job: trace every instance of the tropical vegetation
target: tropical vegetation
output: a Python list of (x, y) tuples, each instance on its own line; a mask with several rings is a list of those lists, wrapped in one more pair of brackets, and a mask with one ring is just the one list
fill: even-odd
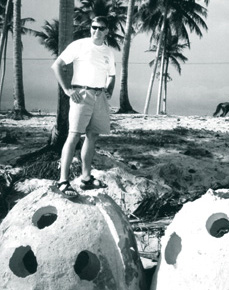
[[(174, 35), (167, 35), (166, 47), (164, 45), (159, 55), (159, 58), (160, 72), (157, 73), (157, 76), (159, 79), (158, 100), (157, 105), (157, 112), (163, 114), (167, 114), (167, 83), (172, 80), (172, 79), (168, 71), (169, 71), (169, 67), (170, 63), (175, 67), (179, 74), (181, 74), (181, 67), (180, 62), (184, 63), (188, 60), (182, 53), (183, 50), (188, 47), (188, 43), (180, 43), (178, 37)], [(155, 44), (152, 48), (147, 51), (153, 51), (153, 52), (157, 51), (157, 47)], [(152, 67), (155, 63), (155, 59), (154, 59), (148, 64)], [(163, 83), (164, 85), (164, 96), (162, 100), (162, 95)]]
[[(145, 105), (144, 114), (148, 113), (150, 99), (157, 70), (158, 64), (160, 64), (160, 83), (159, 87), (157, 113), (160, 113), (160, 111), (163, 82), (165, 94), (164, 100), (167, 100), (167, 89), (169, 62), (178, 65), (170, 54), (171, 39), (181, 55), (173, 56), (183, 62), (187, 59), (182, 58), (182, 51), (186, 48), (190, 48), (190, 44), (189, 35), (193, 32), (202, 38), (202, 29), (207, 30), (207, 26), (203, 19), (207, 17), (207, 9), (194, 0), (150, 0), (146, 1), (132, 0), (128, 1), (118, 0), (107, 1), (101, 0), (80, 0), (81, 5), (72, 8), (72, 1), (60, 0), (60, 11), (59, 20), (55, 19), (51, 22), (45, 21), (45, 25), (42, 27), (44, 31), (36, 32), (36, 36), (40, 38), (41, 43), (56, 56), (59, 54), (59, 42), (62, 34), (59, 30), (61, 18), (61, 6), (70, 7), (74, 10), (73, 19), (66, 19), (66, 25), (72, 21), (72, 35), (71, 39), (77, 39), (89, 36), (90, 32), (91, 19), (96, 15), (103, 15), (108, 17), (110, 25), (110, 32), (107, 38), (107, 44), (118, 50), (122, 50), (121, 84), (120, 95), (120, 113), (134, 112), (129, 100), (128, 91), (128, 70), (129, 54), (131, 47), (131, 41), (132, 37), (136, 32), (133, 27), (139, 28), (138, 33), (150, 32), (150, 45), (157, 47), (152, 73), (149, 83)], [(15, 89), (23, 101), (23, 78), (19, 79), (19, 75), (22, 74), (22, 63), (17, 62), (21, 68), (17, 77), (18, 83), (22, 83), (22, 87), (15, 85)], [(0, 14), (4, 15), (8, 17), (8, 22), (0, 20), (0, 28), (2, 32), (7, 28), (8, 32), (9, 25), (3, 25), (11, 21), (13, 17), (3, 13), (0, 7)], [(15, 9), (20, 6), (21, 0), (3, 0), (3, 7), (5, 12), (7, 5), (14, 3)], [(19, 41), (17, 37), (17, 54), (15, 54), (15, 68), (16, 66), (16, 55), (20, 55)], [(3, 36), (1, 39), (0, 56), (3, 54)], [(18, 102), (16, 98), (17, 107), (23, 107), (23, 102)], [(23, 29), (18, 30), (19, 24), (15, 26), (15, 34)], [(210, 0), (202, 0), (207, 6)], [(166, 114), (166, 108), (161, 111)], [(165, 101), (163, 101), (164, 107), (165, 107)]]
[(120, 108), (117, 113), (135, 113), (135, 112), (132, 107), (129, 100), (128, 89), (128, 64), (130, 49), (131, 41), (132, 29), (134, 14), (135, 4), (135, 0), (129, 0), (128, 4), (127, 15), (126, 27), (125, 32), (123, 50), (122, 57), (121, 78), (120, 99)]
[[(156, 74), (159, 56), (161, 49), (165, 52), (162, 47), (166, 47), (167, 35), (173, 35), (178, 37), (178, 39), (185, 40), (190, 48), (189, 34), (187, 28), (190, 32), (194, 32), (200, 37), (202, 37), (202, 33), (201, 28), (207, 30), (207, 26), (203, 19), (207, 17), (207, 9), (198, 3), (194, 0), (182, 0), (184, 1), (176, 0), (157, 0), (155, 1), (151, 0), (143, 4), (139, 12), (138, 18), (142, 22), (141, 29), (142, 32), (151, 32), (150, 42), (154, 41), (153, 40), (157, 42), (157, 49), (155, 58), (154, 69), (151, 76), (148, 88), (144, 111), (145, 114), (148, 114), (150, 98), (151, 98), (152, 90)], [(207, 0), (203, 2), (207, 5), (209, 1)], [(158, 104), (158, 108), (160, 107)]]
[(21, 35), (29, 33), (35, 33), (35, 31), (24, 26), (29, 22), (33, 22), (36, 21), (32, 18), (21, 18), (21, 0), (2, 0), (0, 7), (0, 29), (1, 33), (0, 52), (0, 66), (1, 72), (0, 95), (0, 106), (1, 104), (1, 98), (4, 81), (5, 72), (6, 68), (6, 57), (8, 38), (8, 33), (11, 32), (13, 36), (13, 69), (14, 73), (13, 77), (14, 91), (14, 102), (13, 109), (15, 118), (23, 118), (23, 115), (30, 115), (25, 106), (25, 101), (23, 81), (23, 75), (22, 52), (22, 44)]

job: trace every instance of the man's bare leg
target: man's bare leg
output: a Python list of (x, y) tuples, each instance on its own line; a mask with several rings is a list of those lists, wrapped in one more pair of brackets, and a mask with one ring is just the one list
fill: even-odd
[(78, 133), (69, 133), (65, 143), (62, 150), (61, 161), (61, 169), (60, 178), (59, 182), (62, 182), (68, 180), (69, 176), (69, 170), (72, 160), (74, 156), (76, 145), (78, 142), (80, 138), (80, 134)]
[(98, 138), (99, 134), (88, 131), (86, 134), (85, 138), (81, 151), (82, 169), (82, 179), (86, 180), (86, 181), (90, 179), (91, 173), (91, 169), (92, 161), (94, 156), (95, 150), (95, 144)]

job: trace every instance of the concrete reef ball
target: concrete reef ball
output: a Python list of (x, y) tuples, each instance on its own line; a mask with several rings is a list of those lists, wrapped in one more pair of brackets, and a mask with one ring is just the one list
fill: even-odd
[(134, 235), (128, 220), (121, 210), (109, 196), (100, 194), (94, 197), (93, 203), (88, 196), (82, 196), (77, 199), (69, 200), (64, 198), (54, 190), (54, 186), (49, 188), (41, 188), (31, 193), (19, 201), (8, 214), (0, 226), (0, 289), (15, 290), (96, 290), (139, 290), (145, 289), (143, 275), (143, 269), (139, 256)]
[(209, 189), (207, 193), (195, 201), (186, 203), (180, 211), (175, 216), (172, 222), (166, 230), (165, 234), (161, 240), (161, 257), (152, 281), (151, 290), (229, 290), (229, 288), (229, 194), (229, 189), (220, 189), (216, 191)]

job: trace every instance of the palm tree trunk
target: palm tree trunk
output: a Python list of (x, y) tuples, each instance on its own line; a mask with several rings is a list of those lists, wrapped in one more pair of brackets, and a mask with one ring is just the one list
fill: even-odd
[(162, 104), (163, 104), (162, 107), (163, 114), (167, 114), (167, 89), (168, 75), (168, 71), (169, 61), (167, 58), (166, 63), (165, 71), (164, 86), (164, 96)]
[(5, 43), (3, 53), (3, 64), (1, 77), (0, 86), (0, 109), (1, 111), (1, 106), (2, 94), (4, 81), (5, 77), (6, 67), (6, 54), (7, 50), (8, 36), (8, 29), (5, 37)]
[(160, 35), (159, 42), (157, 48), (153, 72), (152, 72), (148, 88), (146, 100), (144, 110), (144, 114), (148, 114), (149, 109), (149, 105), (152, 93), (153, 86), (156, 74), (159, 57), (159, 55), (161, 48), (162, 40), (164, 35), (164, 31), (166, 22), (168, 7), (168, 0), (167, 0), (165, 4), (165, 14), (164, 12), (163, 22)]
[(129, 0), (128, 5), (127, 18), (125, 32), (123, 48), (122, 60), (121, 77), (120, 101), (120, 108), (118, 112), (120, 113), (135, 112), (130, 104), (128, 94), (128, 64), (130, 47), (131, 39), (131, 32), (132, 28), (133, 16), (135, 4), (135, 0)]
[(10, 17), (10, 15), (12, 11), (12, 4), (13, 6), (12, 0), (7, 0), (6, 6), (5, 9), (5, 15), (3, 25), (1, 37), (0, 48), (0, 67), (1, 69), (1, 64), (2, 56), (4, 49), (5, 43), (5, 39), (7, 34), (8, 26), (7, 28), (8, 24), (8, 21)]
[[(56, 124), (52, 131), (51, 141), (51, 145), (58, 147), (59, 150), (61, 150), (66, 139), (68, 131), (68, 123), (69, 101), (69, 97), (66, 96), (60, 86), (58, 88), (58, 98), (57, 111)], [(59, 50), (59, 54), (65, 49), (67, 45), (71, 43), (73, 39), (73, 24), (74, 4), (74, 0), (60, 0), (59, 3), (59, 45), (58, 43)], [(66, 72), (66, 77), (70, 83), (71, 82), (72, 72), (72, 65), (68, 65)]]
[(23, 81), (23, 73), (22, 56), (22, 52), (21, 29), (21, 0), (14, 0), (13, 3), (13, 57), (14, 79), (14, 117), (18, 119), (22, 119), (24, 114), (25, 115), (31, 115), (26, 111), (25, 106), (24, 90)]
[(163, 84), (164, 72), (164, 68), (165, 52), (165, 47), (163, 47), (162, 57), (161, 60), (160, 75), (160, 79), (158, 93), (157, 110), (157, 115), (159, 115), (161, 111), (161, 104), (162, 88)]

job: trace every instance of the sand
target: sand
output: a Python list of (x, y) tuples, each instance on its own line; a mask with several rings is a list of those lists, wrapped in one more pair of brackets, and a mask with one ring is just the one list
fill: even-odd
[[(157, 257), (160, 250), (159, 241), (166, 227), (172, 220), (174, 215), (185, 203), (192, 201), (206, 193), (208, 189), (229, 188), (229, 117), (221, 117), (215, 118), (208, 116), (203, 117), (197, 116), (155, 116), (111, 114), (111, 135), (101, 135), (96, 146), (96, 152), (93, 164), (93, 174), (108, 184), (108, 188), (100, 193), (109, 194), (125, 212), (133, 226), (140, 252), (142, 257)], [(7, 118), (5, 114), (0, 114), (0, 209), (9, 210), (23, 197), (37, 188), (53, 184), (58, 177), (51, 177), (46, 174), (51, 162), (46, 163), (41, 176), (34, 175), (32, 170), (26, 164), (16, 165), (16, 159), (27, 153), (36, 151), (47, 144), (51, 130), (55, 122), (55, 114), (46, 114), (36, 115), (30, 119), (17, 121)], [(78, 190), (79, 180), (79, 166), (78, 151), (71, 169), (73, 173), (71, 181), (72, 185)], [(30, 174), (28, 179), (18, 178), (19, 173), (26, 170)], [(4, 208), (1, 197), (6, 199), (8, 208)], [(58, 163), (55, 163), (57, 176), (59, 174)], [(97, 192), (90, 191), (88, 194), (93, 196)]]

